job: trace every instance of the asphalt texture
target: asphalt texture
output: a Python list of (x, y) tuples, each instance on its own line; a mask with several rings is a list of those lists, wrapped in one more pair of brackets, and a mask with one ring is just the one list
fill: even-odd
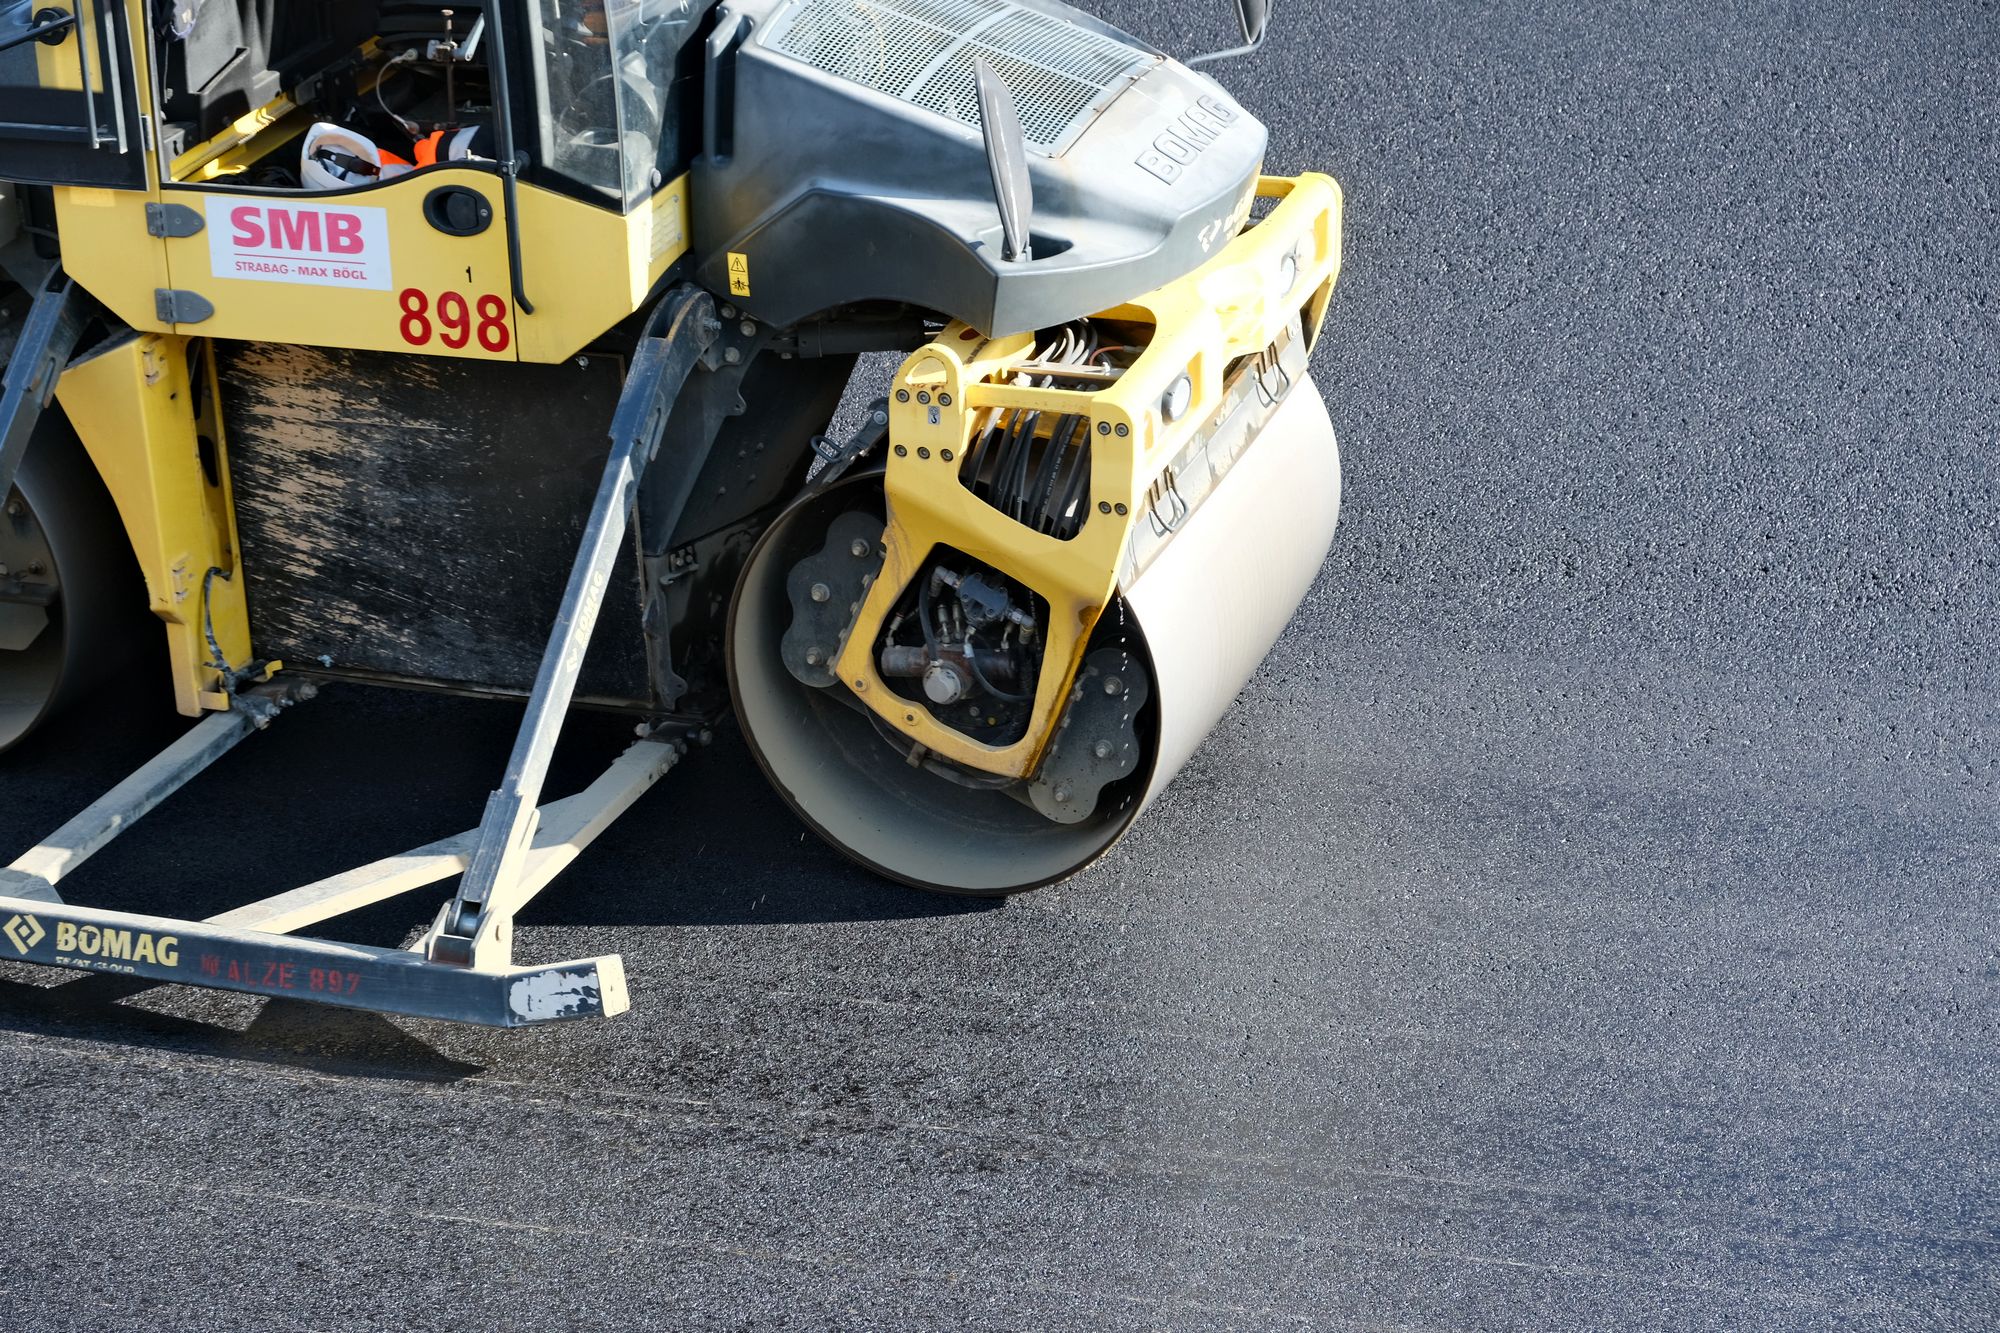
[[(972, 907), (876, 883), (807, 836), (727, 734), (666, 781), (523, 918), (525, 959), (624, 954), (636, 1008), (619, 1020), (501, 1033), (0, 966), (0, 1326), (10, 1328), (1985, 1329), (2000, 1325), (1995, 646), (2000, 646), (1995, 430), (2000, 417), (2000, 10), (1988, 3), (1672, 3), (1382, 3), (1284, 7), (1267, 51), (1219, 71), (1272, 126), (1271, 168), (1331, 170), (1347, 189), (1346, 265), (1316, 368), (1344, 442), (1348, 509), (1327, 570), (1265, 668), (1144, 825), (1093, 870), (1000, 907)], [(70, 880), (77, 901), (204, 913), (457, 830), (474, 820), (510, 741), (510, 707), (342, 688), (284, 719)], [(0, 768), (0, 831), (26, 846), (178, 730), (137, 700), (56, 728)], [(1228, 39), (1224, 7), (1109, 5), (1106, 16), (1184, 50)], [(582, 718), (558, 768), (559, 790), (619, 744), (618, 723)], [(354, 937), (397, 943), (429, 914), (413, 900), (351, 922)]]

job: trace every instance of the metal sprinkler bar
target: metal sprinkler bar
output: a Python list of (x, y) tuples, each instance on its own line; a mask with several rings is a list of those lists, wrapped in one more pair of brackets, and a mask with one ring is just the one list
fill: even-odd
[[(463, 873), (477, 834), (474, 829), (229, 911), (200, 922), (65, 904), (55, 883), (251, 731), (243, 712), (213, 714), (60, 830), (0, 873), (0, 958), (305, 1000), (352, 1008), (500, 1026), (616, 1014), (629, 1007), (621, 959), (615, 955), (528, 967), (458, 968), (429, 963), (419, 952), (289, 936), (291, 932)], [(546, 806), (521, 878), (526, 899), (544, 887), (675, 763), (686, 746), (677, 740), (646, 739), (633, 744), (585, 791)]]
[[(549, 764), (643, 474), (659, 448), (672, 405), (689, 373), (714, 346), (721, 329), (711, 296), (684, 286), (664, 297), (640, 340), (611, 428), (612, 449), (508, 767), (477, 828), (229, 911), (200, 922), (66, 904), (57, 886), (63, 877), (274, 716), (315, 692), (309, 683), (260, 685), (233, 695), (231, 709), (211, 715), (0, 873), (0, 958), (498, 1027), (615, 1014), (629, 1007), (621, 958), (614, 955), (520, 968), (511, 964), (512, 917), (686, 753), (686, 741), (661, 729), (634, 743), (582, 793), (539, 805)], [(462, 881), (430, 932), (413, 949), (389, 949), (290, 936), (291, 932), (454, 876)], [(679, 474), (665, 478), (671, 515), (684, 505), (701, 458), (675, 459)]]

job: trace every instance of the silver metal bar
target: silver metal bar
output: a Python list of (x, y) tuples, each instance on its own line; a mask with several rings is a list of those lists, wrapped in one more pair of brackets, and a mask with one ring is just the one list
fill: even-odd
[(60, 880), (249, 734), (253, 724), (245, 713), (233, 711), (209, 715), (184, 735), (0, 872), (0, 891), (21, 893), (21, 878), (38, 882), (46, 891), (35, 895), (50, 901), (62, 901), (53, 888)]
[(0, 958), (91, 972), (102, 972), (374, 1011), (507, 1027), (557, 1020), (614, 1015), (630, 1007), (621, 959), (614, 955), (551, 964), (483, 971), (434, 965), (407, 951), (313, 939), (299, 939), (196, 922), (0, 896)]
[(93, 25), (82, 20), (83, 13), (92, 0), (75, 0), (78, 9), (79, 19), (76, 30), (78, 35), (78, 64), (92, 149), (100, 148), (102, 140), (98, 125), (90, 66), (89, 45), (85, 38)]
[(482, 816), (478, 840), (456, 896), (445, 908), (429, 946), (432, 959), (462, 966), (489, 966), (508, 957), (505, 903), (514, 899), (536, 831), (538, 800), (616, 559), (620, 553), (642, 475), (663, 437), (668, 413), (697, 360), (721, 332), (712, 297), (697, 288), (683, 286), (664, 298), (640, 339), (611, 428), (612, 447), (501, 786), (490, 795)]
[[(445, 879), (466, 869), (480, 830), (472, 829), (208, 918), (206, 924), (285, 934)], [(539, 891), (664, 774), (683, 753), (680, 742), (645, 740), (633, 745), (584, 791), (539, 808), (540, 827), (518, 887), (528, 897)]]
[(10, 490), (41, 413), (54, 397), (56, 385), (82, 335), (95, 304), (67, 276), (57, 264), (45, 275), (4, 368), (4, 387), (0, 387), (0, 498)]
[(76, 25), (76, 14), (63, 14), (41, 23), (30, 20), (29, 26), (4, 38), (0, 38), (0, 54), (32, 42), (41, 41)]
[(113, 107), (118, 152), (122, 155), (129, 153), (129, 145), (125, 109), (120, 86), (121, 67), (118, 54), (117, 35), (127, 29), (123, 20), (110, 18), (111, 10), (102, 11), (106, 16), (106, 26), (112, 29), (110, 41), (100, 34), (105, 56), (107, 91)]

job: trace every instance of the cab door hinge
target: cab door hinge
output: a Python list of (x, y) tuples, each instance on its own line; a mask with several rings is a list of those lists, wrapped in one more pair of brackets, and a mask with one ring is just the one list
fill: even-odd
[(204, 228), (203, 216), (192, 208), (184, 204), (148, 202), (145, 208), (148, 235), (159, 238), (185, 238), (199, 234)]
[(205, 321), (215, 313), (211, 302), (196, 292), (180, 289), (156, 289), (156, 316), (162, 322), (172, 324), (190, 324)]

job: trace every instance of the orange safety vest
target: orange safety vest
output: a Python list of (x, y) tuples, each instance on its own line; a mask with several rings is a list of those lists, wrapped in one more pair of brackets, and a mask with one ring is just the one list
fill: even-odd
[(392, 165), (413, 169), (435, 165), (438, 159), (438, 154), (448, 132), (440, 130), (416, 140), (413, 146), (413, 161), (399, 156), (384, 149), (377, 152), (384, 167)]
[(416, 141), (413, 148), (416, 167), (425, 167), (436, 164), (439, 153), (448, 131), (438, 130)]

